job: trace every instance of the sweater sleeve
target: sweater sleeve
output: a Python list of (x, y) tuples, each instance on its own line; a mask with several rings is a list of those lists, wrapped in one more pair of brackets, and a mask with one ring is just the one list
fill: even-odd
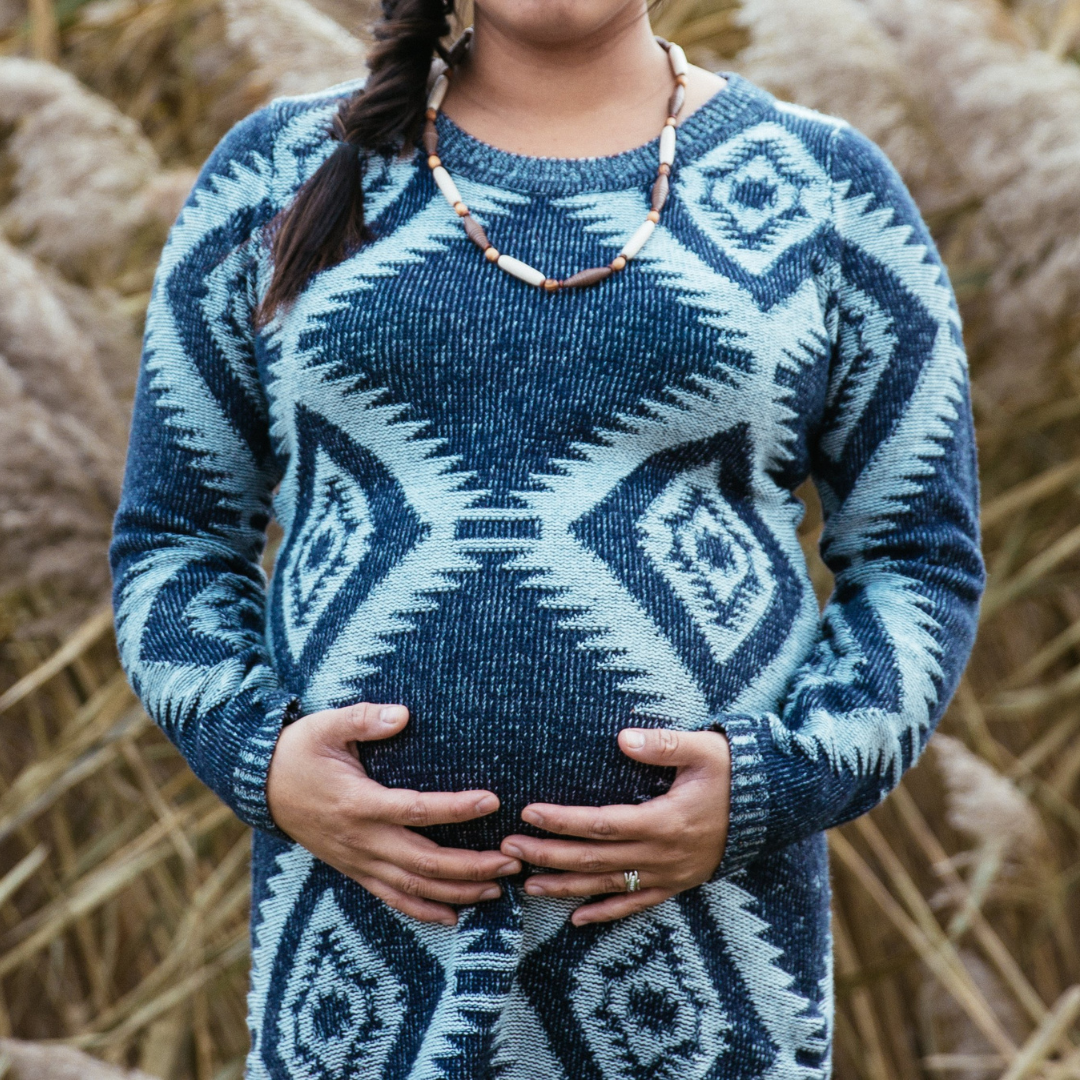
[(272, 821), (264, 792), (269, 763), (282, 724), (299, 715), (299, 701), (281, 688), (264, 637), (266, 578), (260, 563), (278, 468), (270, 444), (267, 405), (257, 370), (250, 317), (254, 298), (253, 232), (272, 215), (272, 106), (266, 106), (238, 122), (225, 134), (203, 166), (167, 238), (151, 285), (122, 492), (109, 551), (117, 642), (124, 671), (152, 719), (164, 730), (194, 771), (246, 823), (284, 838)]
[(715, 716), (713, 726), (726, 732), (732, 749), (731, 821), (725, 854), (716, 874), (723, 877), (759, 857), (860, 815), (882, 800), (921, 753), (956, 687), (973, 643), (985, 573), (979, 547), (977, 466), (966, 362), (956, 298), (933, 240), (900, 176), (877, 145), (854, 129), (843, 125), (834, 132), (830, 166), (833, 188), (832, 276), (828, 313), (832, 353), (825, 411), (811, 446), (811, 472), (823, 502), (825, 523), (820, 552), (836, 579), (815, 646), (793, 676), (775, 714)]

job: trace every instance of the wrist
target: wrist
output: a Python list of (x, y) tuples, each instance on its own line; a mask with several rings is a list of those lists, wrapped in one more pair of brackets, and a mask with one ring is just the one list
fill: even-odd
[(769, 800), (768, 780), (758, 742), (759, 723), (752, 716), (740, 714), (718, 714), (711, 717), (709, 729), (723, 735), (727, 750), (727, 767), (729, 782), (728, 824), (723, 854), (713, 874), (713, 879), (729, 876), (750, 863), (758, 856), (765, 842)]

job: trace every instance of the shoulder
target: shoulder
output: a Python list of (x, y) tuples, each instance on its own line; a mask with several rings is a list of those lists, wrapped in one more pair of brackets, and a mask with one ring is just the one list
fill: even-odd
[(880, 146), (841, 116), (779, 98), (761, 85), (735, 71), (721, 71), (729, 83), (701, 113), (707, 120), (694, 135), (695, 149), (713, 157), (724, 154), (742, 158), (759, 150), (778, 164), (783, 162), (813, 178), (848, 187), (858, 183), (887, 187), (904, 184), (898, 172)]
[(926, 233), (915, 201), (900, 173), (881, 146), (842, 116), (780, 99), (760, 85), (736, 73), (722, 73), (729, 77), (729, 90), (735, 90), (745, 121), (723, 140), (725, 148), (734, 145), (735, 151), (716, 149), (744, 162), (761, 155), (780, 176), (789, 180), (801, 190), (804, 210), (815, 200), (810, 191), (821, 192), (819, 210), (827, 217), (861, 216), (877, 207), (888, 207), (893, 214), (922, 233)]
[(170, 230), (160, 260), (167, 269), (202, 251), (207, 260), (216, 261), (254, 237), (291, 199), (296, 190), (332, 149), (329, 123), (341, 100), (361, 87), (363, 79), (333, 85), (315, 94), (276, 97), (234, 122), (219, 139), (202, 165)]
[(362, 88), (366, 79), (362, 76), (311, 93), (276, 96), (238, 120), (222, 135), (201, 168), (194, 189), (218, 186), (227, 178), (244, 184), (252, 196), (257, 192), (277, 209), (283, 206), (307, 176), (311, 175), (333, 148), (330, 126), (333, 116), (342, 102)]
[(737, 73), (724, 71), (728, 84), (683, 123), (688, 137), (679, 141), (687, 153), (678, 167), (677, 189), (689, 216), (699, 232), (719, 245), (726, 256), (752, 275), (759, 276), (772, 269), (790, 251), (808, 244), (831, 246), (834, 186), (830, 172), (831, 146), (837, 132), (848, 128), (843, 119), (780, 100), (759, 85)]
[(717, 73), (726, 78), (726, 86), (683, 123), (695, 156), (701, 153), (711, 157), (724, 154), (742, 158), (761, 146), (769, 157), (786, 157), (805, 166), (816, 165), (816, 171), (827, 172), (832, 145), (839, 133), (851, 130), (848, 122), (841, 117), (778, 98), (763, 86), (735, 71), (723, 70)]
[(887, 208), (890, 216), (907, 224), (920, 234), (920, 240), (929, 243), (929, 234), (915, 200), (898, 169), (879, 145), (868, 136), (853, 126), (847, 124), (834, 139), (830, 156), (830, 174), (834, 188), (835, 213), (839, 224), (852, 217), (861, 219), (875, 208)]
[(724, 233), (726, 246), (749, 250), (742, 262), (769, 266), (777, 255), (792, 244), (826, 232), (833, 208), (832, 159), (834, 140), (850, 126), (842, 118), (779, 99), (763, 87), (734, 71), (721, 71), (728, 84), (683, 123), (679, 144), (685, 154), (678, 167), (680, 195), (700, 226), (712, 224), (711, 234)]
[(856, 198), (870, 193), (875, 200), (909, 208), (913, 205), (910, 194), (900, 173), (881, 146), (845, 118), (802, 105), (781, 100), (753, 83), (763, 104), (763, 117), (787, 130), (814, 152), (830, 182), (836, 188), (838, 197)]
[(686, 121), (686, 154), (679, 168), (677, 185), (688, 214), (700, 231), (721, 246), (725, 254), (754, 275), (764, 273), (795, 246), (808, 242), (821, 245), (834, 273), (847, 252), (856, 248), (872, 252), (874, 259), (894, 263), (928, 251), (937, 259), (930, 233), (900, 173), (879, 145), (841, 116), (783, 100), (739, 73), (722, 71), (729, 84)]

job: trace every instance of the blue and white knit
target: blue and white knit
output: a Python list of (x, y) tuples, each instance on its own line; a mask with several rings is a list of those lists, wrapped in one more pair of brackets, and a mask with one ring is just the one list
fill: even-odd
[[(197, 774), (255, 829), (249, 1077), (315, 1080), (813, 1080), (829, 1074), (833, 1014), (826, 829), (874, 807), (919, 755), (956, 685), (973, 639), (984, 571), (978, 548), (976, 457), (959, 314), (946, 272), (907, 189), (880, 149), (843, 121), (782, 102), (733, 72), (728, 85), (681, 125), (671, 199), (654, 234), (626, 271), (587, 291), (545, 294), (486, 263), (435, 186), (422, 156), (372, 163), (365, 184), (375, 240), (312, 279), (293, 307), (253, 334), (249, 313), (269, 283), (269, 258), (258, 232), (332, 149), (325, 125), (352, 81), (310, 96), (278, 98), (234, 125), (208, 159), (172, 229), (153, 283), (124, 487), (111, 548), (118, 647), (135, 690)], [(280, 726), (300, 714), (362, 700), (405, 703), (412, 719), (401, 735), (361, 749), (378, 782), (427, 790), (494, 789), (503, 809), (481, 821), (426, 830), (439, 843), (493, 849), (532, 800), (585, 805), (640, 801), (665, 791), (672, 773), (625, 758), (614, 738), (624, 725), (726, 729), (734, 752), (731, 829), (713, 880), (626, 920), (577, 928), (567, 921), (575, 902), (528, 897), (514, 878), (501, 899), (461, 909), (456, 929), (401, 916), (276, 829), (264, 798), (268, 764)], [(494, 245), (559, 278), (609, 261), (646, 214), (657, 143), (609, 157), (571, 160), (518, 156), (487, 146), (440, 116), (440, 153)], [(837, 587), (820, 615), (795, 533), (803, 508), (791, 493), (811, 475), (828, 516), (821, 547)], [(269, 584), (258, 565), (271, 512), (285, 532)]]

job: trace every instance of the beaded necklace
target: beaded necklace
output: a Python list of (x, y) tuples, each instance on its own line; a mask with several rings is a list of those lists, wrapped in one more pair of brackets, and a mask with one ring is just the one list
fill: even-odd
[(455, 66), (465, 56), (471, 36), (471, 30), (465, 33), (445, 55), (445, 60), (436, 60), (433, 66), (434, 80), (428, 97), (423, 142), (428, 164), (436, 185), (461, 219), (465, 232), (483, 253), (486, 259), (514, 277), (549, 292), (593, 285), (624, 269), (629, 261), (640, 251), (655, 229), (669, 192), (669, 178), (675, 155), (676, 124), (685, 100), (687, 61), (682, 48), (661, 38), (656, 39), (667, 52), (675, 87), (668, 104), (668, 116), (660, 135), (658, 171), (651, 192), (651, 208), (645, 220), (626, 242), (616, 257), (607, 265), (582, 270), (565, 279), (550, 278), (535, 268), (509, 255), (498, 252), (492, 245), (480, 223), (472, 216), (457, 187), (438, 155), (438, 133), (435, 122)]

